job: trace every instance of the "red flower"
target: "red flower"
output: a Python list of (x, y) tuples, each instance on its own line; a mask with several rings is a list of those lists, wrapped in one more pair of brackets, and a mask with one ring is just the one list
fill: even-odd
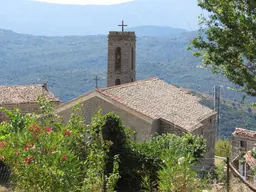
[(42, 151), (45, 151), (45, 148), (42, 148)]
[(46, 127), (44, 128), (45, 132), (52, 132), (52, 128)]
[(3, 141), (1, 142), (0, 143), (0, 148), (2, 148), (8, 144), (8, 142), (7, 141)]
[(61, 158), (61, 161), (66, 161), (67, 157), (65, 156)]
[(66, 131), (65, 134), (66, 136), (70, 136), (70, 131)]
[(35, 124), (31, 125), (28, 129), (31, 131), (36, 132), (40, 132), (41, 130), (39, 126)]
[(26, 157), (25, 160), (28, 165), (32, 163), (31, 162), (35, 160), (35, 158), (31, 157)]
[(30, 149), (26, 146), (24, 146), (24, 150), (27, 151)]
[(30, 149), (33, 149), (34, 148), (34, 144), (30, 144), (28, 142), (26, 146), (24, 146), (24, 150), (27, 151)]

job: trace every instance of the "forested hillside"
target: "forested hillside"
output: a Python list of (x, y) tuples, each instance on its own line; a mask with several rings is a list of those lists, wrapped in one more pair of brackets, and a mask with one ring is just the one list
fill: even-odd
[[(0, 69), (1, 73), (0, 80), (0, 84), (21, 84), (42, 83), (47, 81), (51, 90), (63, 101), (69, 100), (94, 88), (95, 84), (94, 78), (97, 74), (100, 79), (100, 87), (104, 87), (106, 82), (107, 52), (107, 36), (79, 36), (51, 37), (24, 35), (4, 30), (0, 30)], [(242, 99), (241, 94), (228, 90), (227, 87), (232, 86), (224, 77), (212, 75), (208, 70), (197, 68), (200, 63), (199, 59), (192, 56), (192, 53), (185, 49), (194, 33), (184, 33), (178, 37), (137, 37), (137, 79), (143, 79), (155, 76), (167, 82), (208, 94), (212, 95), (212, 90), (214, 85), (222, 85), (222, 96), (228, 98), (232, 101), (236, 100), (239, 101)], [(224, 128), (228, 134), (235, 126), (242, 126), (246, 128), (252, 128), (256, 123), (255, 116), (251, 115), (240, 108), (235, 109), (231, 104), (231, 108), (221, 117), (228, 123)], [(255, 98), (248, 98), (248, 101), (255, 101)], [(240, 123), (236, 122), (241, 119)], [(248, 123), (249, 127), (245, 127)]]

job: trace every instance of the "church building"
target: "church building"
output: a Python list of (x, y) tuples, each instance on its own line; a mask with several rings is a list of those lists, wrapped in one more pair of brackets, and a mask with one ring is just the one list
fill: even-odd
[(216, 134), (216, 112), (205, 106), (200, 103), (200, 98), (192, 95), (183, 89), (167, 83), (157, 78), (136, 81), (136, 39), (135, 32), (128, 32), (123, 29), (124, 25), (122, 23), (122, 31), (110, 31), (108, 37), (108, 59), (107, 82), (107, 87), (93, 90), (72, 100), (62, 104), (56, 108), (56, 112), (65, 119), (68, 119), (72, 111), (72, 107), (78, 103), (83, 103), (82, 111), (86, 119), (86, 123), (90, 123), (92, 116), (101, 108), (103, 113), (113, 112), (119, 115), (125, 126), (130, 128), (136, 131), (135, 140), (142, 141), (148, 139), (156, 134), (169, 133), (173, 133), (177, 135), (182, 135), (185, 133), (191, 133), (197, 135), (201, 135), (207, 140), (207, 151), (205, 157), (206, 158), (202, 163), (205, 168), (214, 168), (214, 153)]

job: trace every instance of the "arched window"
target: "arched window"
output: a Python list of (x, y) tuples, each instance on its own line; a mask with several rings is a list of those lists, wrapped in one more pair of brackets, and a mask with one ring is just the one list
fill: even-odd
[(134, 67), (134, 48), (132, 46), (131, 51), (131, 68), (133, 71)]
[(119, 47), (117, 47), (115, 51), (115, 70), (121, 70), (121, 48)]
[(115, 81), (115, 85), (120, 85), (121, 83), (120, 79), (116, 79)]

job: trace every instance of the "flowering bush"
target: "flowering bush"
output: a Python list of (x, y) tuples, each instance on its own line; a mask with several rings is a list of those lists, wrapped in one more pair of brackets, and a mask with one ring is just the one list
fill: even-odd
[[(12, 182), (17, 186), (15, 187), (22, 190), (45, 191), (53, 191), (58, 188), (61, 191), (66, 191), (67, 189), (76, 190), (76, 186), (79, 186), (79, 180), (82, 175), (80, 170), (81, 162), (75, 151), (72, 150), (72, 140), (75, 139), (76, 135), (72, 136), (72, 131), (67, 131), (64, 126), (58, 126), (58, 130), (55, 126), (49, 127), (44, 126), (36, 121), (28, 115), (25, 115), (24, 127), (15, 127), (17, 131), (13, 131), (5, 137), (8, 141), (1, 141), (0, 152), (2, 155), (5, 162), (11, 167), (12, 173)], [(12, 130), (14, 123), (13, 118), (9, 124), (4, 124)], [(20, 117), (21, 111), (17, 110), (12, 114), (17, 117)], [(18, 122), (18, 119), (14, 120)]]
[[(85, 126), (83, 117), (77, 113), (79, 106), (76, 106), (67, 124), (62, 124), (60, 118), (54, 114), (52, 107), (44, 98), (39, 98), (39, 103), (41, 107), (40, 115), (32, 114), (23, 115), (18, 109), (13, 112), (0, 108), (9, 116), (9, 121), (0, 124), (0, 152), (2, 160), (11, 168), (11, 183), (15, 190), (28, 191), (83, 191), (90, 188), (91, 184), (89, 181), (96, 181), (97, 187), (109, 189), (108, 191), (113, 191), (114, 185), (119, 178), (118, 169), (118, 158), (115, 159), (114, 173), (106, 176), (104, 170), (105, 163), (104, 155), (109, 145), (98, 139), (98, 135), (93, 134), (92, 126), (88, 126), (87, 131)], [(92, 138), (89, 143), (85, 139), (85, 132), (90, 133)], [(94, 167), (95, 163), (101, 164), (101, 167)], [(90, 174), (94, 169), (94, 174)], [(94, 153), (95, 151), (103, 153)], [(101, 141), (101, 145), (97, 144)], [(96, 154), (98, 158), (94, 158)]]
[(44, 98), (39, 98), (39, 102), (41, 109), (39, 114), (27, 114), (23, 115), (19, 109), (12, 112), (2, 108), (0, 110), (5, 112), (9, 118), (9, 122), (0, 123), (0, 157), (11, 169), (11, 180), (13, 191), (42, 191), (46, 192), (59, 191), (83, 191), (98, 192), (129, 191), (140, 191), (142, 187), (142, 182), (146, 181), (147, 187), (145, 189), (165, 191), (182, 191), (179, 189), (186, 189), (191, 190), (200, 187), (195, 172), (191, 169), (191, 165), (199, 162), (195, 160), (201, 158), (205, 150), (205, 143), (203, 138), (193, 136), (189, 134), (182, 137), (174, 135), (166, 134), (160, 135), (142, 143), (132, 142), (131, 137), (132, 131), (125, 128), (119, 117), (111, 113), (101, 116), (100, 110), (93, 118), (90, 125), (85, 126), (83, 117), (79, 105), (74, 108), (69, 121), (65, 124), (62, 123), (62, 119), (55, 114), (50, 104)]

